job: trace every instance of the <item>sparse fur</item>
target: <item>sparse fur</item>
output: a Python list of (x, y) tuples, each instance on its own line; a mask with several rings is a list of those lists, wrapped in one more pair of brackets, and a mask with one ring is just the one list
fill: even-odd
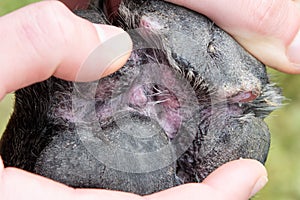
[[(118, 25), (130, 32), (134, 45), (134, 49), (126, 65), (114, 74), (99, 80), (95, 94), (90, 91), (90, 83), (72, 83), (52, 77), (45, 81), (17, 91), (15, 109), (8, 126), (0, 143), (0, 153), (6, 166), (13, 166), (45, 176), (74, 187), (113, 189), (141, 194), (148, 194), (189, 182), (200, 182), (215, 169), (226, 162), (243, 157), (256, 159), (264, 163), (267, 157), (270, 141), (269, 131), (263, 120), (268, 114), (279, 107), (283, 99), (278, 88), (274, 84), (269, 82), (265, 66), (250, 55), (226, 33), (205, 17), (190, 10), (157, 0), (122, 0), (117, 16), (108, 20), (101, 10), (101, 0), (90, 7), (98, 10), (75, 11), (78, 15), (96, 23), (102, 23)], [(103, 146), (94, 147), (92, 142), (97, 140), (138, 153), (157, 152), (166, 144), (179, 144), (175, 150), (176, 160), (152, 171), (123, 171), (106, 164), (90, 151), (91, 149), (112, 159), (118, 153), (112, 149), (108, 152), (96, 151)], [(164, 150), (153, 164), (169, 159), (170, 154)], [(127, 161), (140, 164), (140, 168), (146, 168), (143, 158)], [(154, 129), (157, 133), (148, 140), (142, 138)], [(129, 134), (138, 132), (142, 139)], [(83, 135), (78, 134), (79, 130), (83, 131)], [(193, 141), (187, 142), (190, 136)]]

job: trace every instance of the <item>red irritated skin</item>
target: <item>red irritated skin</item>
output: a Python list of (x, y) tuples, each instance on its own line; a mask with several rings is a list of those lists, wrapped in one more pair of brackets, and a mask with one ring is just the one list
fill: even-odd
[(237, 103), (239, 102), (242, 103), (250, 102), (254, 100), (258, 97), (259, 94), (254, 93), (256, 92), (250, 91), (245, 91), (243, 92), (242, 92), (231, 98), (230, 97), (230, 101)]
[[(0, 153), (6, 166), (15, 166), (42, 175), (73, 187), (113, 189), (141, 194), (151, 194), (183, 183), (200, 182), (216, 168), (229, 161), (241, 158), (252, 158), (264, 163), (268, 153), (270, 138), (268, 128), (262, 119), (280, 105), (282, 98), (278, 89), (269, 82), (265, 66), (250, 55), (227, 34), (204, 16), (178, 6), (157, 0), (146, 1), (140, 0), (124, 0), (120, 6), (117, 15), (111, 15), (113, 23), (127, 30), (133, 39), (134, 49), (126, 65), (115, 73), (98, 81), (95, 88), (95, 83), (73, 83), (53, 78), (17, 91), (15, 110), (0, 144)], [(77, 12), (81, 16), (92, 21), (106, 22), (105, 14), (90, 10)], [(115, 11), (115, 6), (106, 8), (107, 16)]]

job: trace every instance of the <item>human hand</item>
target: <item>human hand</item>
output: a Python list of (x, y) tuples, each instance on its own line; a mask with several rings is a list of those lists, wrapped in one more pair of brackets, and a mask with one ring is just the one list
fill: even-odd
[(41, 200), (39, 199), (50, 200), (54, 199), (59, 200), (72, 200), (76, 199), (81, 200), (103, 199), (114, 200), (122, 200), (126, 199), (135, 200), (180, 200), (185, 199), (196, 200), (200, 199), (221, 200), (239, 200), (248, 199), (261, 189), (267, 183), (267, 173), (263, 165), (254, 160), (242, 159), (230, 162), (220, 167), (211, 174), (201, 183), (186, 184), (146, 196), (140, 196), (128, 193), (99, 189), (74, 189), (40, 176), (36, 175), (14, 168), (4, 168), (1, 159), (0, 162), (0, 198), (7, 200), (15, 200), (19, 199), (30, 200)]
[(196, 0), (166, 0), (166, 1), (182, 5), (201, 13), (209, 17), (218, 25), (230, 34), (253, 55), (265, 64), (278, 70), (288, 73), (300, 74), (300, 0), (268, 0), (262, 1), (242, 0), (244, 1), (226, 0), (217, 1), (205, 0), (198, 1)]
[[(95, 25), (75, 15), (63, 4), (58, 1), (45, 1), (30, 5), (0, 18), (0, 25), (1, 29), (0, 36), (1, 40), (0, 53), (1, 70), (0, 77), (0, 100), (8, 93), (29, 85), (33, 83), (42, 81), (48, 79), (51, 75), (68, 80), (76, 80), (79, 70), (82, 81), (90, 81), (98, 79), (115, 71), (125, 64), (130, 54), (132, 47), (132, 43), (130, 37), (121, 29), (116, 27), (105, 25)], [(121, 34), (122, 39), (118, 45), (114, 43), (105, 43), (107, 50), (104, 55), (117, 59), (107, 65), (104, 64), (103, 69), (98, 69), (99, 73), (93, 68), (81, 71), (80, 67), (91, 52), (98, 46), (110, 38)], [(104, 62), (100, 59), (98, 63)]]
[[(106, 26), (98, 26), (102, 34), (98, 35), (94, 26), (90, 23), (75, 16), (62, 5), (58, 2), (44, 2), (35, 4), (0, 18), (0, 25), (2, 29), (0, 36), (2, 43), (0, 47), (0, 60), (2, 73), (0, 75), (0, 99), (7, 93), (17, 89), (46, 79), (52, 75), (69, 80), (74, 80), (79, 69), (82, 63), (91, 51), (98, 45), (106, 39), (121, 32), (122, 30)], [(14, 168), (4, 168), (0, 160), (0, 199), (94, 199), (98, 198), (113, 199), (180, 199), (189, 197), (196, 199), (200, 197), (204, 199), (247, 199), (261, 187), (266, 181), (266, 172), (263, 166), (256, 161), (248, 160), (237, 160), (229, 163), (221, 167), (213, 173), (201, 184), (187, 184), (151, 195), (143, 197), (136, 195), (127, 193), (104, 190), (84, 189), (74, 189), (39, 176)], [(121, 67), (126, 60), (128, 55), (122, 55), (120, 60), (106, 70), (105, 75), (110, 73)], [(130, 41), (124, 39), (124, 46), (129, 52), (131, 47)], [(100, 78), (100, 74), (95, 73), (95, 77), (88, 76), (87, 80)], [(116, 50), (116, 57), (120, 57), (118, 49), (121, 47), (119, 45)], [(260, 187), (254, 187), (257, 180)]]

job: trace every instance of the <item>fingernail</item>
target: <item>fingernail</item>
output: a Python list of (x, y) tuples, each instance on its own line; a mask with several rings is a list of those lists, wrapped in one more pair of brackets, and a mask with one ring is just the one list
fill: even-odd
[(98, 34), (99, 38), (101, 42), (102, 43), (108, 40), (109, 39), (114, 37), (120, 34), (124, 34), (125, 32), (124, 30), (118, 27), (113, 26), (109, 25), (99, 24), (93, 24)]
[(287, 55), (291, 63), (296, 67), (300, 67), (300, 31), (299, 31), (292, 42), (288, 48)]
[(260, 177), (254, 186), (251, 193), (251, 197), (253, 196), (265, 186), (268, 181), (268, 178), (265, 176), (261, 176), (263, 177)]
[(121, 29), (116, 27), (106, 25), (102, 25), (94, 24), (98, 34), (100, 42), (99, 46), (93, 50), (85, 61), (81, 66), (80, 72), (77, 74), (76, 81), (82, 82), (88, 80), (96, 80), (109, 74), (115, 71), (121, 67), (125, 64), (131, 52), (132, 48), (132, 41), (128, 33)]

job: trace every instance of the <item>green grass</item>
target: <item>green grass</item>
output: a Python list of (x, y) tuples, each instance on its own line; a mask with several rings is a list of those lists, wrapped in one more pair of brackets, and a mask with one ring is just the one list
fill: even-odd
[(12, 113), (12, 109), (14, 100), (14, 98), (12, 94), (8, 95), (7, 96), (7, 97), (0, 102), (0, 138), (5, 128), (5, 127), (9, 119), (10, 114)]
[(291, 200), (300, 199), (300, 158), (299, 160), (300, 147), (300, 91), (299, 87), (300, 83), (300, 75), (287, 75), (271, 70), (273, 75), (273, 79), (283, 88), (283, 95), (288, 99), (285, 106), (271, 115), (266, 120), (269, 126), (271, 134), (271, 147), (269, 156), (266, 164), (269, 175), (269, 183), (260, 193), (257, 199)]
[(33, 2), (35, 2), (38, 0), (1, 0), (0, 3), (0, 16), (1, 16), (10, 12), (26, 5)]
[[(270, 69), (272, 75), (272, 79), (280, 85), (283, 89), (283, 94), (289, 99), (288, 104), (281, 109), (275, 112), (269, 117), (266, 120), (270, 129), (272, 137), (271, 150), (266, 164), (269, 174), (269, 184), (253, 199), (260, 200), (291, 200), (300, 199), (300, 158), (299, 160), (300, 149), (300, 76), (283, 74)], [(0, 135), (4, 129), (13, 104), (13, 96), (10, 95), (0, 103)], [(31, 0), (0, 0), (0, 16), (5, 14), (22, 6), (33, 1)]]

